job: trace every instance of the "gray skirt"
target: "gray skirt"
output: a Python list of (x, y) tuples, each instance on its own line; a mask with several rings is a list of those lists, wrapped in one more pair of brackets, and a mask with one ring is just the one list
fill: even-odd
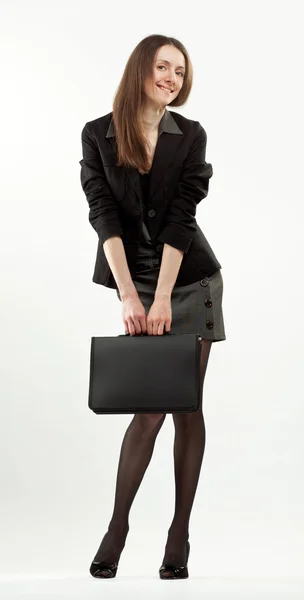
[[(223, 280), (220, 269), (212, 275), (185, 286), (175, 286), (172, 291), (171, 298), (172, 319), (170, 332), (178, 334), (181, 333), (199, 333), (203, 338), (214, 342), (226, 340), (222, 306), (223, 290)], [(154, 295), (157, 283), (160, 267), (155, 267), (153, 259), (141, 265), (133, 281), (141, 301), (146, 310), (146, 316), (154, 300)], [(121, 299), (118, 289), (115, 290), (120, 301)]]

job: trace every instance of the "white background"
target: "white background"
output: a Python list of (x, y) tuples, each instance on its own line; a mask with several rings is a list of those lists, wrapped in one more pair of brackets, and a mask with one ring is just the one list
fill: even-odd
[[(149, 3), (1, 1), (1, 193), (1, 425), (0, 438), (1, 486), (0, 561), (2, 577), (86, 575), (112, 514), (117, 465), (122, 438), (133, 415), (97, 416), (87, 407), (90, 336), (123, 334), (121, 305), (114, 291), (92, 283), (98, 237), (88, 221), (88, 206), (80, 185), (81, 131), (85, 123), (111, 111), (113, 97), (130, 53), (141, 39), (155, 32), (179, 38), (189, 51), (194, 67), (194, 85), (187, 104), (174, 110), (204, 125), (208, 138), (206, 158), (215, 169), (208, 196), (198, 207), (197, 220), (221, 264), (224, 283), (223, 307), (227, 340), (212, 346), (204, 387), (204, 408), (207, 436), (203, 466), (190, 522), (191, 568), (192, 576), (300, 576), (304, 551), (303, 494), (303, 146), (302, 38), (301, 2), (153, 2)], [(153, 457), (130, 513), (130, 532), (120, 562), (120, 575), (137, 574), (157, 577), (174, 508), (173, 421), (168, 415), (157, 439)]]

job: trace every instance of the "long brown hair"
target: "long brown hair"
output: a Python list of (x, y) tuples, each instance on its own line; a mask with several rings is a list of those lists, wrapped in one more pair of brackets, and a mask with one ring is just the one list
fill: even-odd
[(185, 73), (182, 87), (177, 97), (171, 102), (169, 106), (182, 106), (188, 98), (192, 87), (193, 69), (188, 53), (184, 46), (179, 40), (162, 35), (154, 34), (143, 39), (133, 50), (126, 65), (120, 82), (114, 97), (113, 106), (113, 117), (116, 139), (116, 146), (118, 159), (117, 166), (134, 167), (142, 171), (147, 172), (150, 166), (146, 146), (147, 141), (142, 127), (142, 117), (145, 99), (144, 88), (144, 83), (153, 76), (153, 63), (157, 50), (164, 45), (170, 45), (174, 46), (183, 53), (185, 60)]

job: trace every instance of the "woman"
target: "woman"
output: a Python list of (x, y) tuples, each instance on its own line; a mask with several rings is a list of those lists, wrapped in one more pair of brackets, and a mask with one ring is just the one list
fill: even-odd
[[(112, 112), (85, 124), (82, 133), (81, 183), (90, 207), (89, 221), (98, 234), (98, 246), (93, 282), (115, 289), (122, 304), (122, 316), (126, 333), (135, 334), (162, 335), (166, 332), (179, 333), (198, 333), (202, 334), (200, 371), (202, 389), (212, 342), (226, 340), (222, 309), (223, 283), (220, 264), (195, 220), (196, 204), (208, 194), (209, 180), (213, 173), (212, 164), (205, 162), (206, 132), (200, 124), (166, 108), (168, 104), (179, 107), (187, 101), (192, 85), (192, 64), (185, 48), (177, 39), (159, 35), (151, 35), (141, 41), (131, 54), (114, 100)], [(129, 512), (152, 455), (156, 437), (165, 419), (165, 414), (135, 414), (124, 436), (118, 468), (113, 515), (90, 568), (90, 573), (97, 578), (115, 577), (119, 560), (129, 529)], [(205, 445), (205, 427), (201, 402), (200, 409), (192, 414), (172, 414), (175, 429), (174, 456), (176, 493), (174, 513), (159, 574), (162, 579), (188, 578), (189, 534), (189, 521), (199, 477)]]

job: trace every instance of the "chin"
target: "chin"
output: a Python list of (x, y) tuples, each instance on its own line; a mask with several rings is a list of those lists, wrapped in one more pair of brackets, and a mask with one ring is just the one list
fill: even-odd
[(163, 109), (168, 105), (169, 105), (172, 100), (173, 99), (169, 98), (168, 99), (167, 103), (166, 100), (162, 100), (157, 96), (153, 95), (153, 96), (149, 94), (148, 97), (150, 102), (154, 104), (157, 108)]
[(164, 109), (169, 103), (159, 101), (159, 99), (152, 98), (154, 99), (150, 99), (153, 104), (159, 109)]

